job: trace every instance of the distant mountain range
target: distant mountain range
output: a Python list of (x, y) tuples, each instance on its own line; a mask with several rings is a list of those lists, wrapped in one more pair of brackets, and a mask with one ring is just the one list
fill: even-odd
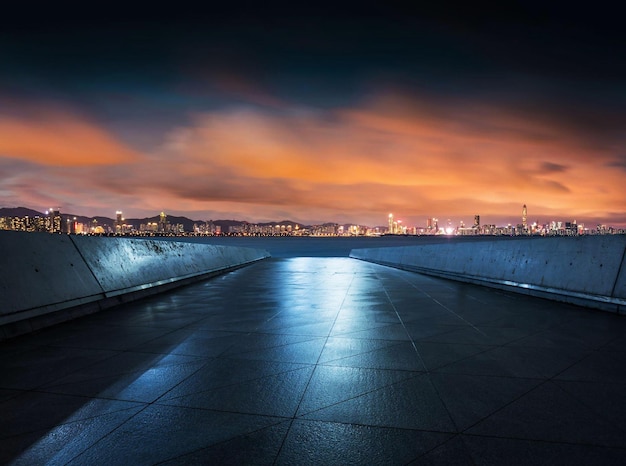
[[(23, 207), (7, 208), (0, 208), (0, 217), (23, 217), (27, 216), (31, 217), (44, 216), (47, 214), (35, 210)], [(89, 217), (76, 215), (69, 213), (61, 212), (61, 216), (65, 219), (75, 217), (78, 222), (86, 224), (90, 224), (95, 218), (99, 225), (108, 225), (112, 227), (116, 219), (107, 217), (99, 216)], [(183, 224), (185, 231), (192, 231), (194, 224), (203, 224), (206, 220), (193, 220), (183, 216), (172, 216), (168, 215), (167, 218), (170, 224)], [(137, 228), (142, 224), (159, 221), (159, 215), (152, 216), (154, 217), (140, 218), (126, 218), (125, 222)], [(239, 226), (250, 222), (234, 220), (212, 220), (214, 224), (221, 227), (222, 231), (229, 231), (229, 227), (234, 226)], [(276, 222), (257, 223), (262, 226), (273, 225), (291, 225), (293, 229), (297, 224), (301, 228), (308, 228), (311, 226), (288, 220)], [(330, 225), (334, 223), (328, 223), (324, 225)]]

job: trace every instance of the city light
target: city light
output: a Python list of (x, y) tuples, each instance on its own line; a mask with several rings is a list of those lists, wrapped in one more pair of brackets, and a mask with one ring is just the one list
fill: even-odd
[(258, 224), (245, 221), (194, 220), (186, 219), (186, 224), (170, 222), (167, 214), (163, 211), (151, 218), (127, 220), (121, 210), (117, 210), (113, 219), (104, 219), (102, 224), (95, 219), (89, 220), (70, 215), (63, 215), (58, 208), (47, 209), (43, 214), (27, 216), (12, 215), (0, 217), (0, 230), (12, 230), (16, 231), (127, 236), (218, 236), (222, 235), (239, 236), (317, 236), (322, 237), (353, 236), (380, 236), (384, 235), (413, 236), (443, 235), (448, 236), (569, 236), (587, 235), (626, 234), (626, 230), (601, 224), (591, 228), (573, 221), (527, 222), (529, 208), (524, 204), (520, 212), (520, 222), (516, 224), (510, 223), (504, 226), (498, 226), (481, 220), (481, 215), (474, 213), (474, 222), (467, 227), (463, 220), (448, 219), (445, 226), (440, 226), (438, 217), (427, 217), (421, 225), (412, 225), (402, 220), (395, 218), (393, 213), (388, 213), (386, 226), (372, 226), (353, 224), (326, 223), (319, 225), (303, 225), (295, 222)]

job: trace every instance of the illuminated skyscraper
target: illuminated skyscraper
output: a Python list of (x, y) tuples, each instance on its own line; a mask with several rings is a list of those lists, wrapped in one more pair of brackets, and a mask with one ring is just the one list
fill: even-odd
[(124, 220), (123, 218), (122, 211), (116, 211), (115, 232), (115, 233), (119, 234), (123, 233), (123, 224)]
[(394, 228), (394, 218), (392, 213), (390, 213), (388, 223), (389, 221), (388, 228), (388, 232), (389, 234), (393, 234), (395, 233)]
[(522, 214), (522, 224), (525, 231), (527, 228), (527, 208), (526, 204), (523, 205)]
[(51, 208), (47, 213), (48, 214), (47, 223), (47, 230), (52, 233), (62, 233), (62, 220), (59, 208), (55, 209)]
[(161, 212), (159, 218), (158, 231), (162, 232), (166, 232), (168, 230), (167, 226), (168, 224), (167, 219), (167, 215), (163, 212)]

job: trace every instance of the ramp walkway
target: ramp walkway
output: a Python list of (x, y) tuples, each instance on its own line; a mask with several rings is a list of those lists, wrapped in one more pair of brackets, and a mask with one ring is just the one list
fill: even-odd
[(140, 300), (0, 343), (0, 463), (7, 464), (476, 464), (626, 464), (626, 319), (622, 316), (400, 270), (347, 258), (271, 258), (213, 279)]

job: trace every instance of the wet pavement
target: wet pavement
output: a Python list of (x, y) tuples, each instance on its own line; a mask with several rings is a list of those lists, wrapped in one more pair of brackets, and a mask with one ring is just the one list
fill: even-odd
[(398, 270), (347, 258), (274, 258), (200, 283), (0, 343), (0, 463), (25, 464), (569, 464), (626, 464), (626, 318), (615, 315)]

